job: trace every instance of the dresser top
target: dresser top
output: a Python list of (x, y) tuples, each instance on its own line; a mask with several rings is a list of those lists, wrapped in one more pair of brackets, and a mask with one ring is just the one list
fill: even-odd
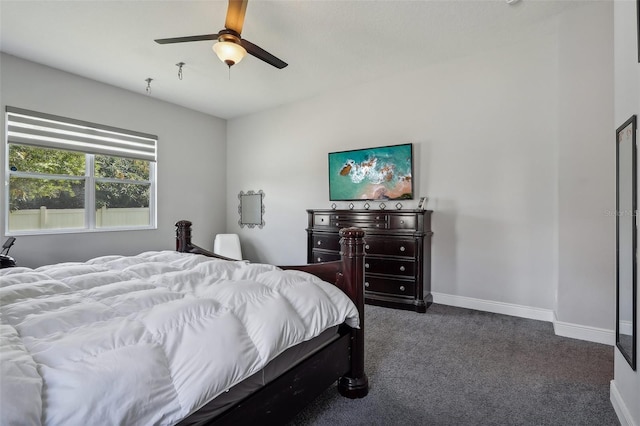
[(371, 209), (367, 210), (363, 209), (307, 209), (306, 211), (309, 213), (338, 213), (342, 214), (347, 213), (355, 213), (359, 214), (366, 213), (375, 213), (379, 214), (384, 213), (390, 214), (399, 213), (433, 213), (433, 210), (415, 209)]

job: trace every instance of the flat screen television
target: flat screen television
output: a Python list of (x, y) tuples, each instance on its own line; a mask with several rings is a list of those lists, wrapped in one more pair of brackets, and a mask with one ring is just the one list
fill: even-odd
[(414, 199), (412, 143), (404, 144), (328, 153), (329, 171), (329, 181), (330, 201), (378, 200), (382, 201)]

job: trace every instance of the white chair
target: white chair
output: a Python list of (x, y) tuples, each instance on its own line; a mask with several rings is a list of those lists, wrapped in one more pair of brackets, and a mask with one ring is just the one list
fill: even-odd
[(237, 234), (216, 234), (214, 241), (214, 253), (219, 255), (238, 260), (242, 260), (242, 255), (239, 237)]

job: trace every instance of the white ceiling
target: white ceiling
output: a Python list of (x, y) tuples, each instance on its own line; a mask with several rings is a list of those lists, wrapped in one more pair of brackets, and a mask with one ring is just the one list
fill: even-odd
[[(511, 39), (524, 29), (566, 9), (579, 6), (581, 1), (522, 0), (510, 6), (505, 0), (340, 1), (302, 0), (276, 1), (252, 0), (248, 4), (242, 36), (290, 64), (281, 71), (249, 55), (230, 70), (214, 55), (209, 41), (163, 45), (156, 44), (153, 39), (216, 33), (224, 26), (227, 1), (159, 0), (98, 1), (90, 0), (59, 1), (0, 0), (0, 49), (7, 53), (115, 86), (145, 94), (146, 78), (153, 78), (150, 96), (224, 118), (233, 118), (355, 84), (416, 69), (454, 57), (488, 49)], [(177, 78), (177, 62), (185, 62), (182, 81)]]

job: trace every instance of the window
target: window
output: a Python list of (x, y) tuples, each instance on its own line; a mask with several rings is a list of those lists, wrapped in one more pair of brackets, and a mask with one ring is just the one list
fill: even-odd
[(9, 189), (5, 193), (5, 227), (7, 235), (42, 233), (73, 232), (156, 228), (156, 158), (157, 140), (156, 136), (10, 107), (6, 108), (7, 133), (5, 174)]

